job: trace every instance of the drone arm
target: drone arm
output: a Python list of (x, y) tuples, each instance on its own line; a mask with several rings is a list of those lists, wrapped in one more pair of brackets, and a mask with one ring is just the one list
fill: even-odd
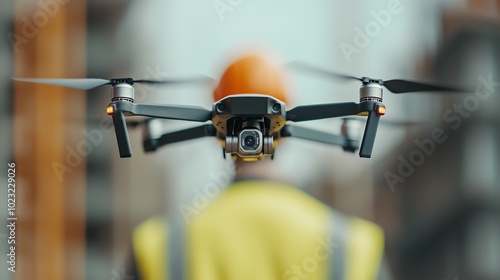
[(118, 112), (114, 113), (112, 117), (115, 129), (115, 130), (119, 152), (121, 158), (127, 158), (132, 156), (132, 154), (129, 140), (128, 133), (126, 126), (125, 118), (123, 112)]
[(320, 119), (340, 117), (346, 116), (355, 115), (359, 114), (362, 110), (360, 104), (352, 102), (347, 102), (345, 103), (334, 103), (324, 104), (310, 105), (298, 106), (292, 109), (287, 112), (287, 120), (294, 121), (294, 122), (314, 120)]
[(192, 121), (203, 122), (207, 121), (211, 119), (212, 111), (206, 109), (201, 107), (190, 106), (170, 105), (137, 104), (125, 101), (120, 101), (116, 102), (112, 102), (110, 105), (114, 104), (116, 111), (122, 111), (129, 112), (135, 115), (146, 116), (158, 118), (169, 119)]
[(297, 126), (290, 124), (288, 124), (283, 127), (281, 134), (282, 137), (293, 137), (312, 141), (332, 145), (345, 147), (347, 143), (345, 138), (342, 136), (328, 133), (313, 129)]
[(164, 134), (160, 137), (155, 139), (148, 139), (143, 141), (143, 146), (145, 151), (148, 152), (154, 151), (158, 148), (162, 146), (183, 141), (195, 139), (204, 137), (209, 136), (216, 136), (216, 130), (212, 124), (204, 124), (206, 125), (199, 126), (178, 131)]
[(295, 122), (338, 117), (352, 115), (356, 115), (362, 113), (368, 113), (368, 117), (360, 149), (359, 156), (365, 158), (370, 158), (374, 144), (376, 134), (380, 118), (381, 115), (385, 114), (385, 108), (382, 103), (374, 101), (367, 101), (360, 103), (337, 103), (314, 105), (299, 106), (292, 109), (287, 112), (287, 119)]
[(120, 155), (121, 158), (130, 157), (132, 156), (128, 133), (125, 120), (125, 116), (127, 113), (135, 115), (154, 117), (167, 119), (171, 119), (193, 121), (204, 122), (210, 120), (212, 112), (200, 107), (185, 106), (163, 105), (137, 104), (127, 101), (116, 101), (110, 103), (107, 109), (108, 113), (112, 116)]

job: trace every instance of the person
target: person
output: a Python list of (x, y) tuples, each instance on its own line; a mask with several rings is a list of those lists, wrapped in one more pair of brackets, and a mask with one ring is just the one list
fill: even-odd
[[(351, 279), (357, 280), (386, 278), (381, 267), (384, 248), (384, 234), (380, 227), (368, 221), (343, 215), (286, 182), (286, 174), (279, 174), (273, 166), (273, 161), (268, 157), (256, 162), (245, 162), (236, 156), (235, 161), (236, 171), (234, 181), (199, 214), (194, 217), (187, 224), (179, 220), (160, 217), (151, 218), (139, 226), (133, 233), (133, 251), (132, 266), (137, 280), (186, 279), (223, 280), (227, 279), (250, 280), (282, 279), (287, 280)], [(252, 53), (239, 58), (228, 67), (214, 91), (214, 101), (233, 94), (252, 93), (267, 94), (287, 103), (287, 94), (283, 72), (279, 64), (265, 55)]]

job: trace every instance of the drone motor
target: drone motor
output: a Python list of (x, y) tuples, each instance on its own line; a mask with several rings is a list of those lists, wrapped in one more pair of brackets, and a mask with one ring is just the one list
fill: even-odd
[(373, 101), (382, 102), (383, 98), (383, 89), (380, 80), (372, 80), (368, 78), (363, 78), (363, 84), (360, 89), (360, 102), (371, 101)]
[(112, 86), (112, 102), (117, 101), (126, 101), (134, 103), (135, 93), (133, 86), (127, 83), (117, 83)]

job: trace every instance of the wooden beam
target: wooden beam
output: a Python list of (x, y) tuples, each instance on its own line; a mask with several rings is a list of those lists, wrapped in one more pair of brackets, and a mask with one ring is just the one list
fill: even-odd
[[(79, 91), (52, 86), (16, 83), (14, 89), (14, 153), (18, 182), (18, 214), (16, 279), (84, 279), (85, 223), (85, 154), (79, 154), (80, 147), (85, 145), (85, 139), (82, 133), (85, 123), (85, 94)], [(74, 0), (70, 2), (61, 0), (45, 1), (16, 1), (15, 14), (15, 33), (18, 37), (17, 51), (14, 57), (14, 75), (20, 77), (85, 77), (86, 4), (84, 0)]]

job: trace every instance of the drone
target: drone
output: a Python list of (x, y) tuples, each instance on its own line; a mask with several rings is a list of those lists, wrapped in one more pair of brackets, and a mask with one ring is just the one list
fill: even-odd
[[(386, 107), (383, 103), (383, 92), (385, 88), (395, 94), (430, 91), (453, 92), (464, 92), (465, 90), (444, 86), (397, 79), (385, 80), (339, 74), (302, 62), (295, 61), (287, 65), (331, 78), (343, 80), (356, 80), (362, 83), (359, 92), (359, 102), (346, 102), (296, 106), (288, 111), (285, 103), (273, 97), (263, 94), (250, 93), (230, 95), (213, 103), (211, 110), (202, 107), (173, 105), (144, 104), (135, 102), (135, 93), (133, 85), (137, 83), (148, 84), (168, 84), (198, 81), (207, 81), (207, 79), (165, 80), (135, 80), (131, 78), (99, 79), (90, 78), (84, 79), (54, 79), (12, 78), (17, 81), (45, 84), (88, 90), (105, 85), (112, 85), (111, 101), (106, 108), (106, 113), (112, 117), (120, 158), (130, 158), (132, 154), (126, 120), (127, 116), (143, 116), (152, 118), (147, 121), (143, 135), (143, 147), (146, 152), (152, 152), (163, 146), (179, 142), (206, 137), (214, 137), (221, 142), (224, 156), (228, 154), (235, 158), (240, 158), (244, 161), (257, 161), (266, 156), (273, 157), (277, 141), (281, 138), (293, 137), (341, 147), (348, 152), (354, 152), (359, 149), (359, 156), (363, 158), (371, 158), (380, 118), (386, 114)], [(368, 117), (360, 144), (350, 124), (352, 118), (344, 118), (341, 135), (334, 134), (296, 125), (293, 123), (350, 116)], [(155, 119), (165, 119), (200, 122), (204, 125), (164, 134)]]

